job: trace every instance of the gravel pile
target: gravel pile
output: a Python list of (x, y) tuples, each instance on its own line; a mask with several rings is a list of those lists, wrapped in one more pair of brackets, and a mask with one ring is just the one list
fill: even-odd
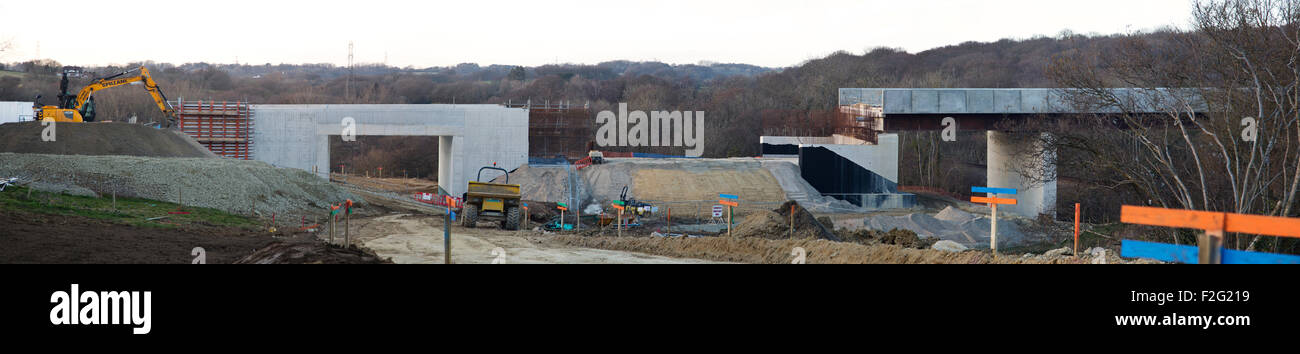
[(268, 216), (272, 213), (286, 215), (327, 212), (328, 205), (348, 199), (365, 204), (361, 198), (306, 171), (274, 167), (263, 162), (212, 158), (161, 158), (126, 156), (84, 156), (0, 153), (0, 177), (19, 177), (19, 182), (43, 191), (63, 192), (79, 195), (115, 195), (174, 202), (180, 197), (183, 205), (218, 209), (236, 214)]

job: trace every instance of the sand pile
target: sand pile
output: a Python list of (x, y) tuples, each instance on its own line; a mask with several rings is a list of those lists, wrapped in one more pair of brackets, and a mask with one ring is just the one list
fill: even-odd
[[(972, 214), (949, 206), (933, 216), (922, 213), (915, 213), (903, 215), (876, 215), (862, 219), (862, 228), (883, 231), (897, 229), (914, 231), (921, 238), (933, 238), (952, 241), (971, 248), (988, 248), (991, 240), (991, 221), (987, 216)], [(998, 237), (999, 247), (1022, 245), (1029, 241), (1014, 220), (1004, 218), (999, 221)]]
[[(572, 204), (570, 194), (571, 188), (577, 192), (573, 197), (581, 200), (586, 189), (583, 181), (575, 175), (573, 186), (571, 186), (569, 172), (567, 166), (551, 167), (539, 167), (524, 165), (511, 172), (507, 181), (511, 184), (520, 184), (522, 199), (527, 200), (551, 202), (564, 202)], [(492, 183), (506, 183), (507, 179), (504, 175), (492, 179)], [(491, 173), (500, 174), (499, 170)], [(490, 172), (484, 171), (485, 175)]]
[(0, 152), (27, 153), (64, 155), (121, 155), (155, 157), (217, 157), (189, 136), (174, 130), (160, 129), (138, 124), (120, 123), (55, 123), (53, 141), (43, 141), (42, 134), (46, 128), (38, 122), (0, 124)]
[(793, 239), (820, 239), (837, 241), (841, 239), (829, 230), (810, 213), (793, 201), (788, 201), (773, 211), (761, 211), (751, 214), (733, 229), (733, 237), (755, 237), (773, 239), (790, 239), (791, 209), (794, 208), (794, 226)]

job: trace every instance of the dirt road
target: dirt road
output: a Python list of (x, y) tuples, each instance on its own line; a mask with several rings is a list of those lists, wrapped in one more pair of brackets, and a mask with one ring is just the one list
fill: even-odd
[[(715, 263), (719, 262), (696, 259), (664, 257), (632, 252), (573, 247), (550, 241), (551, 236), (541, 235), (531, 232), (515, 232), (486, 227), (485, 222), (483, 227), (469, 229), (453, 224), (452, 231), (452, 261), (459, 264), (504, 262), (508, 264), (551, 263)], [(443, 263), (443, 222), (441, 216), (417, 216), (406, 214), (394, 214), (378, 217), (353, 220), (358, 242), (383, 257), (390, 257), (396, 263)]]

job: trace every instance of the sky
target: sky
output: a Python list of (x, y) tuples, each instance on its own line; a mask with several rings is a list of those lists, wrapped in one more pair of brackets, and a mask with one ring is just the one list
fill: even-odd
[(751, 1), (676, 0), (534, 1), (496, 0), (453, 1), (333, 0), (299, 1), (260, 0), (156, 1), (61, 0), (56, 3), (31, 0), (0, 1), (0, 45), (8, 41), (10, 49), (0, 52), (0, 63), (46, 58), (68, 65), (124, 64), (133, 61), (235, 63), (256, 64), (347, 63), (349, 41), (354, 45), (354, 62), (423, 67), (468, 63), (536, 66), (559, 63), (593, 64), (609, 60), (660, 61), (673, 64), (710, 62), (751, 64), (770, 67), (788, 67), (841, 50), (859, 54), (873, 47), (895, 47), (914, 52), (971, 41), (989, 42), (1005, 38), (1025, 39), (1040, 35), (1055, 36), (1062, 32), (1113, 34), (1166, 27), (1187, 28), (1193, 0), (971, 0), (819, 1), (815, 0)]

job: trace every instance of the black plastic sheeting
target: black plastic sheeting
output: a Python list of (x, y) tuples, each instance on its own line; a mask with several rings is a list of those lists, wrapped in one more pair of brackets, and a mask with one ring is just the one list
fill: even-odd
[(822, 194), (863, 206), (862, 195), (837, 195), (841, 194), (868, 194), (897, 193), (897, 183), (891, 181), (824, 147), (804, 147), (798, 149), (801, 177)]
[(797, 155), (799, 152), (799, 147), (795, 144), (774, 144), (762, 143), (761, 155)]

